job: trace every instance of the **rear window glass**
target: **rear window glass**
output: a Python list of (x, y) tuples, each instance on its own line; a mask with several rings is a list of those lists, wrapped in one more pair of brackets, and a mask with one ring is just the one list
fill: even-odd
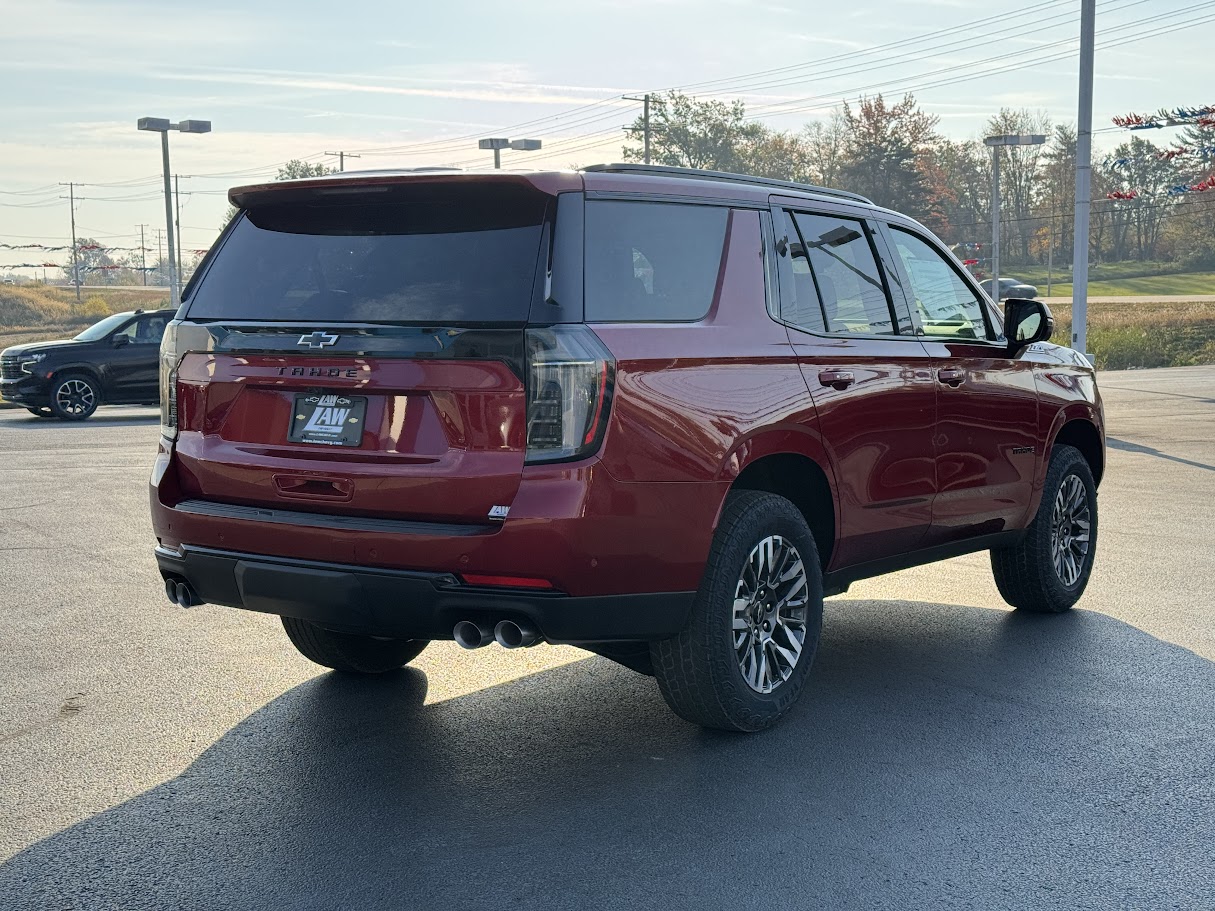
[(591, 200), (586, 205), (585, 244), (585, 312), (587, 321), (695, 321), (705, 316), (711, 305), (720, 267), (729, 210), (724, 207), (643, 202)]
[(188, 300), (187, 316), (196, 319), (258, 319), (305, 322), (401, 322), (433, 325), (526, 321), (529, 312), (545, 213), (544, 198), (533, 194), (473, 194), (466, 191), (450, 193), (442, 199), (331, 202), (262, 206), (245, 212)]

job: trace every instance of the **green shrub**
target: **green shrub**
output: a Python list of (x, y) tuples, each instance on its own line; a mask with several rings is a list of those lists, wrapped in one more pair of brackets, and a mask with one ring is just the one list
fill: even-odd
[(99, 295), (94, 295), (86, 299), (80, 307), (78, 311), (79, 315), (91, 319), (100, 319), (109, 315), (113, 312), (105, 299)]

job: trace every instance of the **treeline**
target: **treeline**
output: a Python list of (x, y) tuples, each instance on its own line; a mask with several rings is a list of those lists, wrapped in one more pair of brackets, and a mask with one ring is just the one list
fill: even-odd
[[(911, 94), (892, 104), (881, 95), (843, 106), (825, 120), (813, 121), (799, 131), (776, 131), (749, 117), (742, 102), (701, 101), (673, 91), (651, 102), (651, 161), (656, 164), (733, 171), (811, 183), (862, 193), (880, 205), (911, 214), (976, 262), (975, 271), (982, 273), (991, 236), (991, 152), (979, 138), (955, 142), (939, 134), (939, 118), (922, 110)], [(1178, 132), (1173, 146), (1157, 145), (1135, 134), (1111, 150), (1094, 150), (1090, 254), (1092, 261), (1171, 260), (1188, 269), (1215, 268), (1215, 192), (1178, 192), (1174, 188), (1198, 184), (1215, 173), (1215, 127), (1192, 126)], [(1046, 145), (1001, 148), (1002, 261), (1009, 266), (1072, 262), (1076, 132), (1070, 124), (1052, 124), (1044, 114), (1004, 108), (986, 123), (982, 135), (1033, 133), (1048, 135)], [(625, 160), (642, 161), (644, 122), (640, 117), (626, 130)]]

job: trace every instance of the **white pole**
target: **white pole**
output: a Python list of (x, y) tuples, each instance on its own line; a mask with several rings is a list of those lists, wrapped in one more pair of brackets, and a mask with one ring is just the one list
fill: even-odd
[(992, 249), (991, 256), (992, 290), (991, 295), (994, 301), (998, 304), (1001, 298), (999, 281), (1000, 267), (1000, 242), (1001, 236), (1000, 217), (1000, 145), (992, 146), (993, 158), (991, 213), (992, 219)]
[(1072, 319), (1072, 347), (1092, 360), (1087, 351), (1087, 323), (1089, 244), (1089, 222), (1091, 202), (1092, 106), (1093, 93), (1095, 12), (1096, 0), (1082, 0), (1076, 176)]
[(177, 282), (177, 276), (175, 263), (174, 220), (173, 213), (173, 199), (170, 175), (170, 169), (168, 139), (168, 131), (161, 131), (162, 141), (162, 153), (164, 177), (164, 190), (168, 251), (168, 270), (171, 300), (171, 305), (175, 308), (180, 305), (180, 294)]

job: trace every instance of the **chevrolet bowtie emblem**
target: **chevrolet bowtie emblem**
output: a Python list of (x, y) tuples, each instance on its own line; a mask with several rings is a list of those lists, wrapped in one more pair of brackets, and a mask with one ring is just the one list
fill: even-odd
[(339, 336), (325, 333), (321, 331), (317, 331), (307, 335), (302, 335), (296, 345), (314, 348), (321, 348), (334, 345), (339, 340)]

